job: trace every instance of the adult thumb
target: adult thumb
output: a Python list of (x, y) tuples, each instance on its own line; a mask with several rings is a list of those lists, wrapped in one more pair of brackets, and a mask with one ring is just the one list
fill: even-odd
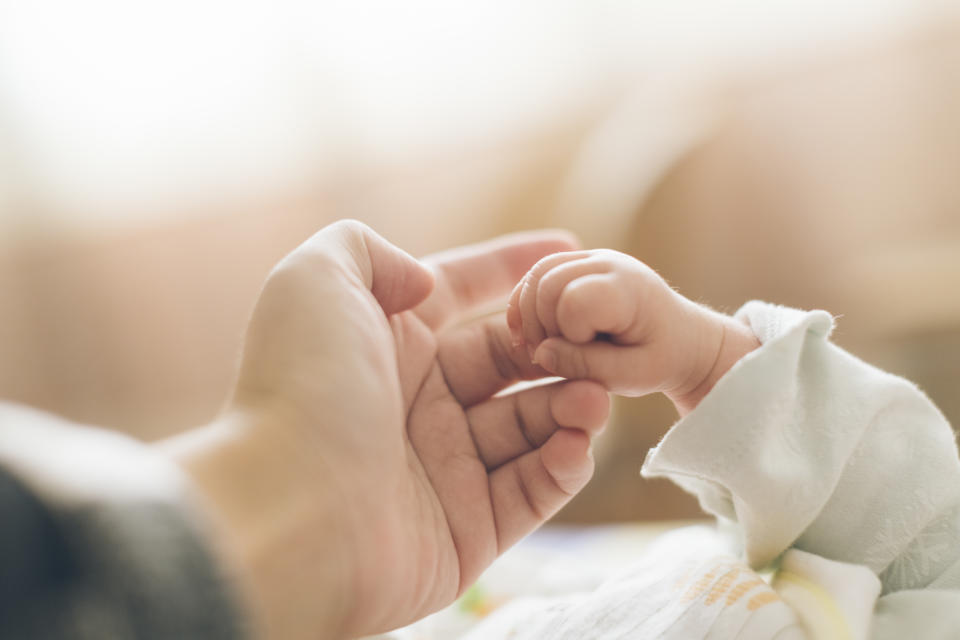
[(432, 291), (434, 284), (434, 274), (428, 267), (388, 241), (364, 224), (355, 220), (342, 220), (326, 227), (314, 237), (322, 246), (321, 250), (330, 251), (346, 269), (356, 275), (371, 292), (387, 315), (410, 309), (424, 300)]

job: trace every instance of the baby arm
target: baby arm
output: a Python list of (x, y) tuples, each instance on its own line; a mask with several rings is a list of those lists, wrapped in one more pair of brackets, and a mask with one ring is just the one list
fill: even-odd
[[(507, 318), (517, 343), (526, 345), (540, 365), (558, 375), (595, 379), (620, 393), (638, 394), (664, 390), (684, 416), (648, 455), (641, 475), (668, 478), (697, 496), (704, 510), (738, 525), (744, 555), (752, 568), (764, 568), (782, 556), (787, 572), (797, 574), (795, 560), (805, 558), (811, 567), (846, 565), (846, 573), (820, 579), (821, 593), (858, 593), (860, 610), (844, 599), (847, 625), (871, 626), (874, 639), (916, 636), (951, 639), (960, 625), (960, 468), (954, 434), (945, 418), (916, 386), (864, 363), (828, 341), (834, 320), (824, 311), (804, 312), (759, 302), (748, 303), (732, 318), (717, 314), (676, 294), (650, 269), (623, 254), (599, 251), (556, 254), (539, 262), (513, 292)], [(877, 578), (871, 588), (851, 587), (854, 572), (865, 582), (864, 567)], [(781, 594), (792, 603), (789, 580), (780, 573)], [(806, 607), (803, 618), (817, 614), (817, 607)]]
[(682, 416), (691, 411), (735, 362), (760, 345), (748, 327), (734, 319), (699, 305), (677, 293), (652, 269), (631, 256), (608, 249), (555, 253), (539, 261), (515, 287), (508, 305), (507, 318), (516, 346), (525, 345), (534, 361), (549, 372), (567, 378), (596, 380), (617, 394), (633, 396), (662, 392), (670, 398)]

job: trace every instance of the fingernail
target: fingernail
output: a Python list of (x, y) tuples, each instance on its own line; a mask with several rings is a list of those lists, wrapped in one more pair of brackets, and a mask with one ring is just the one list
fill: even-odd
[(512, 340), (512, 347), (516, 349), (523, 345), (523, 340), (521, 331), (518, 328), (510, 327), (511, 336)]
[(552, 350), (543, 348), (545, 349), (538, 349), (532, 358), (533, 362), (546, 370), (551, 372), (555, 371), (556, 365), (556, 355)]

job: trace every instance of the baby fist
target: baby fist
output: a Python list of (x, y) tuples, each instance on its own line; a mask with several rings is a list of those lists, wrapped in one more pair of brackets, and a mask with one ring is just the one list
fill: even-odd
[(508, 305), (507, 320), (517, 346), (525, 345), (533, 361), (551, 373), (568, 378), (595, 380), (620, 395), (641, 395), (661, 391), (673, 396), (681, 395), (696, 385), (706, 372), (700, 372), (703, 360), (717, 356), (723, 329), (715, 314), (677, 294), (657, 273), (641, 262), (623, 253), (604, 249), (553, 254), (539, 261), (515, 287)]

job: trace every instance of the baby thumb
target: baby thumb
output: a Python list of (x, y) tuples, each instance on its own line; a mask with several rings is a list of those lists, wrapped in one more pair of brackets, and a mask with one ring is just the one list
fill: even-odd
[(541, 342), (534, 352), (533, 362), (552, 374), (571, 379), (586, 379), (598, 382), (613, 392), (625, 395), (636, 395), (639, 391), (635, 384), (637, 373), (632, 363), (635, 359), (637, 347), (618, 345), (607, 342), (595, 341), (584, 344), (577, 344), (558, 337), (552, 337)]

